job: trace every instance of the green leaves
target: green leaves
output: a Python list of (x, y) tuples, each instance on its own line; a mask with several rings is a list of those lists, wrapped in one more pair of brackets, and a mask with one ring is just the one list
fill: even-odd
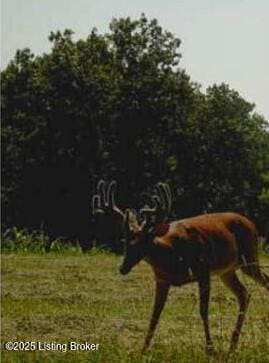
[(116, 178), (119, 184), (119, 201), (124, 206), (135, 206), (143, 202), (142, 191), (150, 190), (153, 184), (160, 180), (169, 182), (174, 192), (174, 211), (177, 217), (191, 215), (207, 211), (238, 210), (256, 217), (262, 226), (269, 207), (267, 195), (268, 184), (266, 178), (269, 168), (269, 145), (268, 122), (261, 116), (253, 113), (254, 105), (245, 100), (227, 85), (213, 85), (204, 94), (179, 65), (181, 54), (179, 49), (181, 41), (168, 31), (163, 30), (156, 19), (148, 20), (143, 13), (139, 19), (123, 18), (112, 20), (109, 33), (100, 35), (94, 28), (86, 39), (74, 40), (72, 30), (52, 32), (49, 36), (52, 48), (50, 53), (35, 57), (29, 49), (19, 50), (2, 74), (2, 105), (3, 125), (2, 132), (4, 171), (3, 190), (3, 201), (5, 208), (5, 224), (39, 228), (42, 224), (51, 234), (89, 238), (91, 231), (89, 220), (89, 200), (97, 179), (101, 177), (109, 179)]

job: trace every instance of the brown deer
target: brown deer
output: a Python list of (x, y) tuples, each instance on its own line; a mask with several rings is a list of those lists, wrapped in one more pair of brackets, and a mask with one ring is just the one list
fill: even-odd
[(171, 194), (169, 188), (166, 184), (158, 183), (158, 195), (152, 196), (153, 207), (146, 206), (137, 213), (132, 210), (128, 210), (124, 213), (120, 212), (125, 221), (125, 247), (123, 263), (120, 268), (120, 273), (126, 275), (143, 259), (150, 264), (155, 274), (156, 288), (155, 302), (151, 319), (143, 350), (148, 348), (159, 320), (160, 315), (165, 304), (170, 286), (179, 286), (193, 282), (198, 282), (199, 293), (200, 314), (203, 322), (206, 342), (206, 352), (210, 354), (214, 353), (213, 345), (210, 334), (208, 315), (208, 310), (210, 294), (210, 276), (216, 274), (237, 298), (239, 306), (239, 312), (231, 339), (230, 350), (235, 349), (238, 343), (240, 334), (248, 306), (250, 297), (245, 287), (237, 277), (236, 270), (240, 268), (242, 272), (254, 279), (255, 281), (269, 290), (269, 276), (261, 272), (258, 261), (257, 244), (257, 231), (255, 225), (247, 218), (239, 214), (231, 212), (200, 215), (195, 217), (170, 222), (166, 222), (166, 217), (171, 207)]

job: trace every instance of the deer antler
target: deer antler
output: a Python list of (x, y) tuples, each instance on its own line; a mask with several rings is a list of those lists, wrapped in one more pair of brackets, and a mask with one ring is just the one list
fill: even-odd
[(105, 205), (106, 207), (106, 192), (105, 194), (106, 185), (104, 180), (100, 180), (97, 185), (97, 190), (98, 194), (100, 197), (100, 206), (102, 209)]
[(108, 185), (106, 197), (107, 204), (110, 208), (114, 209), (116, 207), (115, 202), (115, 195), (116, 185), (117, 185), (115, 180), (111, 181), (109, 185)]
[(104, 195), (103, 190), (104, 192), (105, 184), (104, 180), (100, 180), (97, 185), (97, 193), (93, 195), (92, 200), (92, 204), (91, 202), (92, 208), (92, 214), (96, 214), (98, 212), (102, 211), (103, 208), (105, 204)]
[(106, 187), (106, 185), (105, 181), (101, 179), (98, 183), (97, 186), (97, 193), (93, 195), (92, 200), (92, 213), (95, 214), (99, 212), (103, 213), (105, 212), (114, 211), (118, 213), (123, 217), (125, 216), (124, 212), (123, 212), (116, 206), (115, 201), (115, 195), (114, 197), (116, 186), (117, 184), (115, 180), (112, 180)]
[(170, 188), (167, 183), (159, 182), (157, 185), (157, 193), (151, 196), (151, 200), (153, 204), (153, 207), (146, 205), (142, 208), (139, 211), (141, 215), (144, 215), (146, 220), (153, 216), (155, 217), (155, 223), (158, 222), (162, 221), (164, 219), (170, 214), (171, 210), (172, 200), (172, 196)]
[(163, 209), (168, 213), (166, 214), (170, 214), (171, 210), (172, 200), (172, 195), (171, 190), (168, 184), (167, 183), (159, 182), (157, 185), (157, 187), (160, 193), (160, 196), (162, 200), (162, 205)]

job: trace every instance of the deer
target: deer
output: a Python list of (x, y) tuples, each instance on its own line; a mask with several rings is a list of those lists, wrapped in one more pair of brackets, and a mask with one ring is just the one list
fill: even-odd
[(157, 186), (157, 192), (151, 196), (151, 206), (146, 205), (138, 211), (127, 208), (124, 213), (115, 204), (114, 191), (115, 183), (112, 191), (111, 204), (113, 212), (121, 216), (125, 235), (123, 260), (118, 272), (126, 276), (142, 259), (151, 266), (155, 279), (155, 299), (151, 319), (142, 350), (143, 353), (148, 349), (155, 332), (171, 286), (179, 287), (183, 285), (196, 282), (198, 286), (199, 296), (199, 308), (205, 335), (205, 349), (207, 354), (216, 354), (210, 332), (209, 323), (209, 305), (211, 286), (211, 276), (217, 275), (238, 300), (239, 310), (230, 341), (230, 352), (237, 348), (240, 335), (244, 322), (250, 300), (250, 295), (245, 287), (239, 279), (235, 271), (239, 269), (269, 291), (269, 276), (262, 272), (259, 265), (257, 244), (258, 238), (258, 232), (253, 222), (243, 215), (233, 212), (228, 212), (204, 214), (184, 219), (168, 221), (169, 214), (171, 213), (172, 197), (168, 184), (159, 182)]

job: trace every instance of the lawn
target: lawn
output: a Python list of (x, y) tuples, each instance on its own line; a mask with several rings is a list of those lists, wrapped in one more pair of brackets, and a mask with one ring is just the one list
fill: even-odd
[[(98, 350), (89, 351), (69, 351), (65, 352), (44, 350), (34, 351), (8, 351), (2, 348), (2, 362), (103, 362), (107, 363), (120, 362), (223, 362), (269, 362), (269, 293), (247, 277), (240, 275), (252, 296), (249, 310), (237, 352), (228, 358), (226, 354), (232, 329), (237, 313), (237, 304), (234, 297), (217, 279), (213, 278), (210, 311), (210, 323), (213, 337), (219, 356), (209, 359), (204, 353), (204, 335), (198, 311), (197, 288), (196, 284), (178, 288), (172, 288), (152, 345), (147, 354), (141, 355), (140, 351), (147, 328), (152, 307), (154, 292), (153, 274), (148, 266), (142, 261), (127, 277), (122, 277), (118, 272), (120, 257), (107, 253), (98, 252), (89, 254), (9, 254), (2, 255), (2, 342), (15, 341), (50, 343), (61, 343), (61, 347), (70, 342), (99, 344)], [(269, 258), (262, 257), (262, 265), (269, 266)], [(269, 267), (264, 269), (269, 275)]]

